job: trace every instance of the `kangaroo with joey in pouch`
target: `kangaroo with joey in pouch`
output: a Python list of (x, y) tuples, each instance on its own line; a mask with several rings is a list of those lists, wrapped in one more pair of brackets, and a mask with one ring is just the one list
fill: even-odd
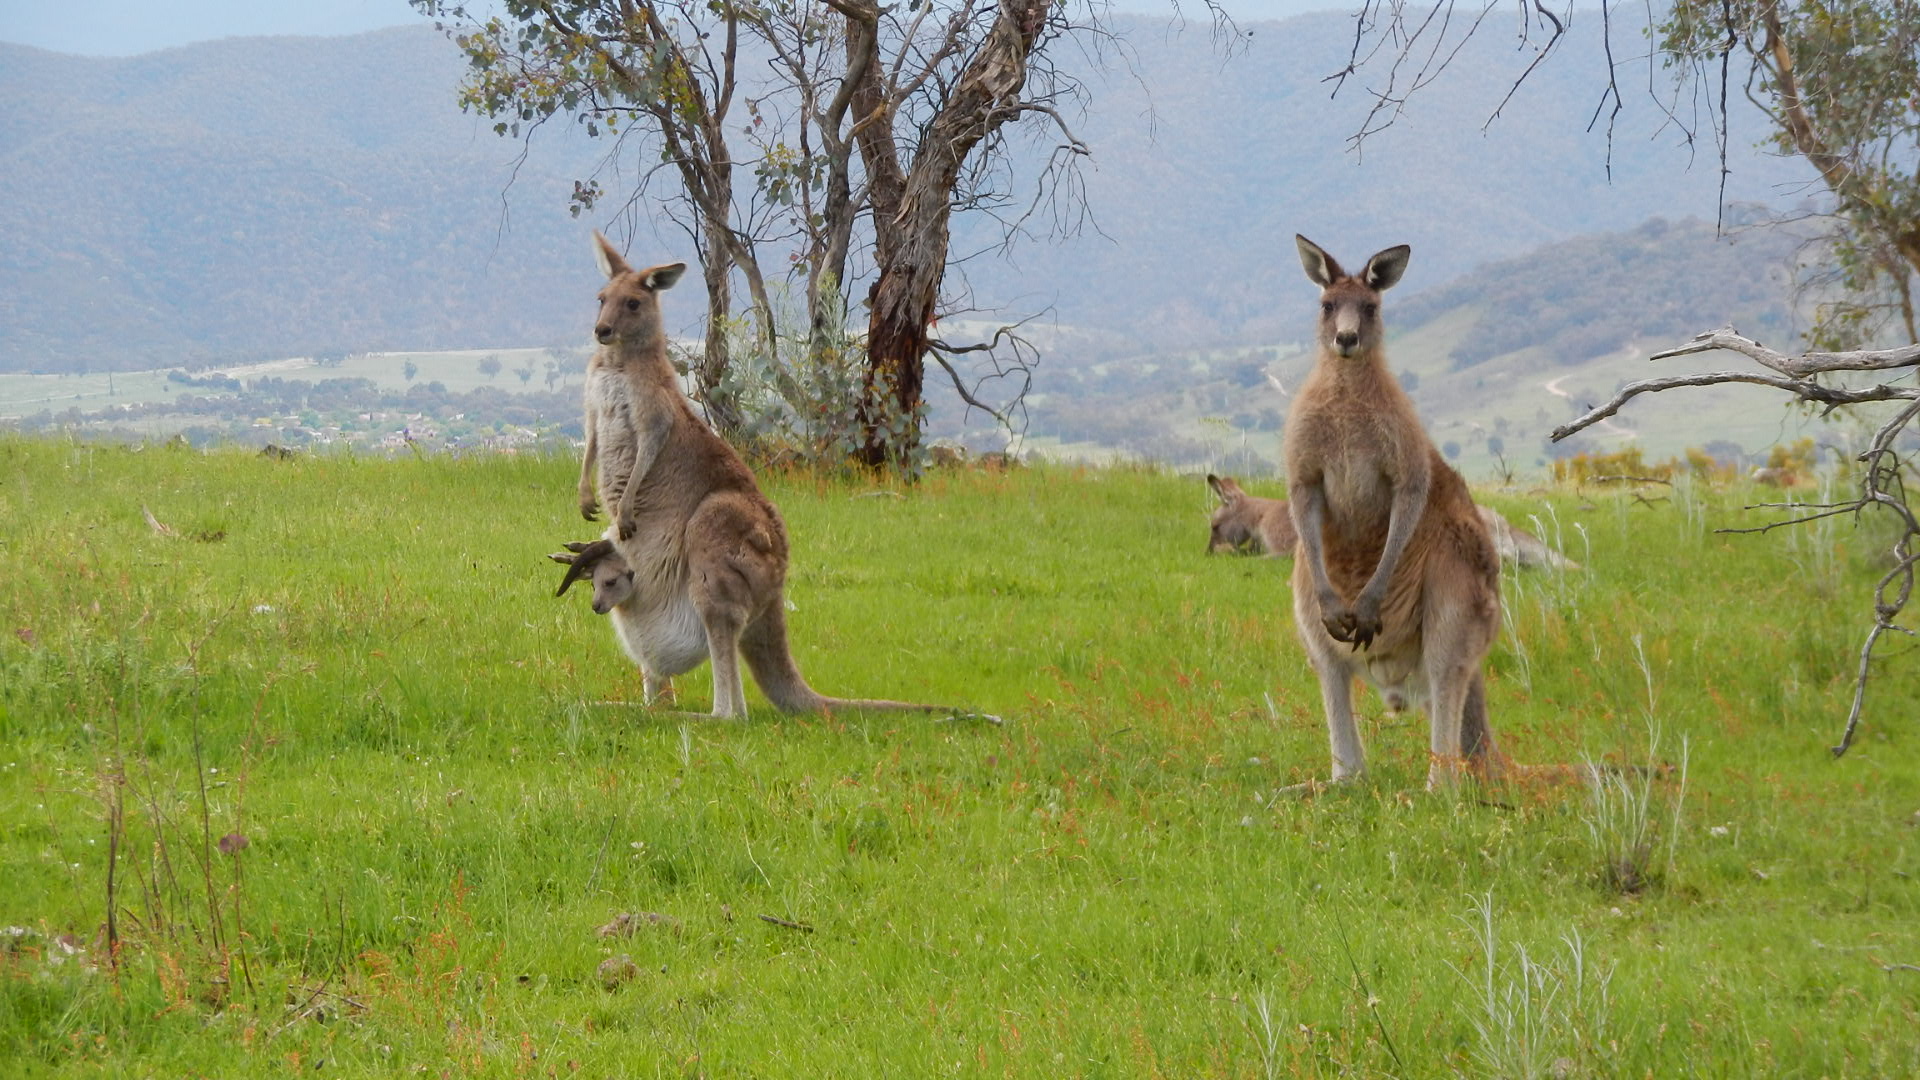
[(1424, 706), (1429, 718), (1429, 790), (1456, 782), (1463, 767), (1482, 779), (1494, 780), (1499, 761), (1488, 719), (1482, 664), (1499, 631), (1498, 560), (1492, 539), (1460, 475), (1448, 466), (1425, 432), (1412, 403), (1387, 367), (1379, 299), (1403, 275), (1411, 250), (1403, 244), (1375, 254), (1358, 274), (1347, 274), (1333, 257), (1304, 237), (1295, 237), (1306, 276), (1321, 289), (1315, 365), (1291, 407), (1284, 438), (1291, 510), (1300, 543), (1292, 575), (1295, 622), (1322, 689), (1335, 783), (1359, 777), (1365, 766), (1350, 696), (1355, 674), (1379, 690), (1388, 701), (1409, 699)]
[(611, 617), (622, 647), (641, 669), (647, 703), (672, 695), (670, 679), (712, 659), (714, 717), (745, 717), (747, 709), (740, 667), (742, 658), (766, 697), (784, 713), (817, 713), (833, 708), (968, 713), (937, 705), (824, 697), (809, 687), (793, 660), (787, 636), (784, 586), (790, 557), (784, 523), (740, 456), (695, 413), (668, 358), (658, 296), (685, 272), (680, 262), (635, 271), (599, 232), (594, 233), (596, 259), (607, 281), (600, 293), (595, 333), (599, 346), (588, 366), (584, 390), (586, 444), (579, 486), (579, 510), (590, 521), (604, 503), (612, 519), (602, 538), (550, 557), (569, 566), (556, 596), (584, 577), (594, 583), (594, 609)]

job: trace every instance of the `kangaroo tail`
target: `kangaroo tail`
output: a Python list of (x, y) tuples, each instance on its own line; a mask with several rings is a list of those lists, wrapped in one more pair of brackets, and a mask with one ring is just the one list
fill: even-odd
[(929, 714), (943, 714), (950, 717), (979, 720), (996, 725), (1004, 723), (1001, 717), (968, 708), (934, 704), (905, 702), (883, 699), (848, 699), (824, 697), (820, 699), (829, 711), (839, 709), (893, 712), (915, 712)]
[(806, 681), (793, 660), (786, 629), (783, 598), (776, 598), (764, 615), (744, 629), (740, 639), (740, 653), (760, 690), (776, 708), (787, 713), (816, 714), (840, 709), (855, 710), (932, 713), (982, 718), (994, 723), (1001, 722), (999, 718), (972, 710), (940, 705), (873, 699), (832, 698), (819, 694)]

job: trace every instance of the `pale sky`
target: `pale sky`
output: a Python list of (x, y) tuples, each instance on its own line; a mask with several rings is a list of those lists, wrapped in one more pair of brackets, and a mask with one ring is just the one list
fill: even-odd
[[(425, 20), (403, 0), (182, 0), (166, 3), (149, 0), (0, 0), (0, 40), (79, 55), (123, 56), (229, 36), (349, 34)], [(1282, 18), (1310, 11), (1341, 10), (1356, 6), (1355, 0), (1223, 0), (1224, 7), (1238, 19), (1249, 21)], [(1148, 13), (1171, 12), (1171, 5), (1148, 0), (1115, 0), (1114, 10)], [(1182, 0), (1189, 18), (1204, 18), (1204, 6), (1197, 0)]]

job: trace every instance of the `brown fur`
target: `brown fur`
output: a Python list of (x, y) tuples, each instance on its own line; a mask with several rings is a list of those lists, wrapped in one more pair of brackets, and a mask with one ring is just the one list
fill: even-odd
[(1287, 501), (1248, 495), (1233, 478), (1208, 474), (1207, 482), (1221, 502), (1211, 514), (1208, 553), (1231, 553), (1245, 550), (1257, 554), (1292, 556), (1297, 538)]
[[(1210, 519), (1209, 554), (1247, 552), (1257, 555), (1293, 557), (1298, 539), (1287, 501), (1248, 495), (1233, 478), (1208, 474), (1208, 483), (1220, 500)], [(1477, 504), (1476, 509), (1489, 532), (1501, 563), (1519, 568), (1580, 569), (1580, 564), (1564, 557), (1529, 532), (1517, 526), (1491, 507)]]
[(1409, 252), (1403, 245), (1377, 253), (1359, 275), (1348, 275), (1322, 250), (1300, 236), (1297, 243), (1309, 277), (1322, 287), (1317, 364), (1293, 403), (1285, 433), (1292, 513), (1300, 541), (1292, 578), (1296, 623), (1322, 688), (1336, 782), (1362, 773), (1364, 756), (1351, 709), (1351, 678), (1357, 674), (1388, 697), (1405, 696), (1424, 705), (1430, 720), (1430, 787), (1454, 781), (1462, 764), (1485, 776), (1498, 762), (1488, 721), (1481, 664), (1499, 629), (1498, 562), (1493, 543), (1461, 477), (1447, 465), (1422, 428), (1412, 404), (1386, 366), (1379, 294), (1399, 280)]
[(1563, 555), (1526, 530), (1514, 525), (1495, 509), (1480, 504), (1477, 509), (1493, 541), (1502, 564), (1511, 564), (1520, 568), (1540, 568), (1560, 570), (1579, 570), (1581, 565)]
[(601, 569), (626, 580), (618, 600), (607, 599), (620, 642), (642, 670), (649, 702), (671, 691), (669, 679), (712, 659), (715, 717), (745, 717), (747, 709), (739, 663), (742, 658), (768, 700), (784, 712), (816, 713), (835, 707), (952, 712), (943, 706), (823, 697), (806, 684), (792, 657), (786, 633), (784, 583), (788, 565), (788, 537), (782, 519), (738, 454), (702, 421), (682, 392), (667, 355), (657, 293), (678, 279), (683, 263), (636, 271), (596, 232), (596, 254), (607, 278), (595, 331), (601, 345), (589, 364), (585, 388), (587, 441), (579, 492), (582, 516), (595, 517), (594, 483), (613, 517), (603, 548), (592, 544), (576, 550), (561, 591), (584, 573), (595, 574), (597, 611), (602, 606)]

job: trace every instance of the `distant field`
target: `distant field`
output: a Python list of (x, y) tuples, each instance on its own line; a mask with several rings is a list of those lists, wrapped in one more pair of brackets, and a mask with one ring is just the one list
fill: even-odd
[[(1043, 358), (1030, 402), (1043, 416), (1017, 445), (1019, 451), (1059, 461), (1093, 464), (1173, 459), (1186, 468), (1210, 468), (1255, 454), (1277, 475), (1282, 457), (1279, 432), (1234, 429), (1230, 416), (1263, 411), (1283, 416), (1313, 359), (1299, 342), (1148, 355), (1081, 366), (1092, 382), (1062, 381)], [(1417, 380), (1411, 391), (1437, 444), (1457, 446), (1456, 466), (1472, 480), (1491, 480), (1501, 473), (1488, 438), (1499, 436), (1505, 465), (1521, 476), (1540, 476), (1550, 458), (1546, 432), (1576, 415), (1575, 407), (1604, 401), (1619, 383), (1636, 378), (1737, 366), (1737, 360), (1709, 355), (1646, 363), (1645, 350), (1629, 350), (1571, 366), (1531, 349), (1503, 355), (1461, 372), (1451, 371), (1449, 354), (1476, 313), (1464, 307), (1389, 342), (1390, 367)], [(1787, 406), (1780, 395), (1762, 388), (1733, 386), (1642, 396), (1585, 437), (1606, 449), (1635, 442), (1655, 461), (1715, 441), (1736, 443), (1751, 455), (1804, 436), (1844, 445), (1860, 431)], [(366, 378), (387, 392), (437, 382), (454, 394), (489, 386), (510, 394), (547, 390), (548, 363), (555, 363), (553, 390), (578, 386), (588, 356), (585, 350), (508, 349), (352, 355), (333, 363), (292, 359), (205, 371), (246, 382), (267, 377), (314, 383), (331, 378)], [(175, 401), (182, 393), (218, 397), (223, 391), (168, 381), (165, 370), (104, 375), (0, 375), (0, 421), (46, 411), (95, 413), (113, 406)], [(952, 439), (966, 432), (978, 446), (1000, 445), (1001, 436), (979, 412), (967, 416), (943, 378), (929, 382), (933, 436)], [(1139, 418), (1119, 426), (1112, 441), (1066, 437), (1047, 425), (1043, 404), (1063, 397), (1112, 415)], [(198, 415), (166, 415), (130, 419), (106, 416), (97, 421), (162, 437), (205, 419)], [(1252, 387), (1224, 386), (1224, 373), (1255, 351), (1268, 356), (1264, 379)], [(490, 378), (480, 370), (486, 357), (497, 359), (501, 370)], [(516, 372), (531, 369), (524, 384)]]
[[(586, 350), (556, 352), (548, 349), (499, 349), (434, 352), (353, 354), (335, 363), (323, 364), (308, 357), (193, 371), (193, 376), (222, 375), (243, 382), (267, 377), (314, 382), (332, 378), (367, 378), (383, 389), (403, 390), (409, 385), (440, 381), (450, 392), (465, 392), (488, 385), (509, 392), (546, 389), (547, 362), (557, 362), (560, 376), (554, 386), (578, 385), (585, 366)], [(172, 402), (182, 393), (205, 395), (220, 392), (167, 380), (168, 369), (150, 371), (82, 375), (0, 374), (0, 419), (30, 414), (45, 409), (57, 412), (76, 406), (86, 413), (114, 405)], [(499, 360), (502, 369), (491, 379), (480, 371), (481, 360), (490, 356)], [(515, 372), (532, 366), (533, 377), (524, 383)], [(406, 378), (406, 364), (417, 366), (413, 379)]]
[[(1537, 520), (1589, 569), (1507, 583), (1508, 629), (1490, 662), (1491, 711), (1504, 746), (1521, 761), (1673, 766), (1590, 795), (1575, 785), (1427, 795), (1420, 725), (1363, 704), (1374, 773), (1365, 784), (1301, 801), (1274, 793), (1327, 768), (1317, 692), (1289, 627), (1283, 562), (1201, 555), (1208, 499), (1198, 479), (1133, 468), (940, 473), (896, 499), (799, 474), (769, 480), (794, 535), (793, 616), (799, 663), (822, 690), (962, 703), (1006, 716), (1006, 726), (873, 715), (783, 719), (759, 704), (747, 723), (675, 720), (635, 707), (640, 681), (581, 597), (552, 598), (558, 572), (542, 555), (590, 531), (572, 511), (573, 461), (555, 458), (294, 458), (0, 438), (0, 921), (0, 1058), (8, 1075), (751, 1076), (1894, 1076), (1920, 1073), (1919, 976), (1920, 854), (1920, 665), (1893, 650), (1876, 677), (1865, 736), (1847, 759), (1831, 760), (1876, 559), (1873, 529), (1840, 523), (1761, 538), (1715, 535), (1754, 493), (1683, 490), (1659, 507), (1489, 493), (1517, 521)], [(704, 709), (710, 690), (703, 672), (681, 680), (682, 703)], [(621, 912), (646, 914), (630, 937), (595, 934)], [(106, 968), (109, 895), (122, 966)]]

